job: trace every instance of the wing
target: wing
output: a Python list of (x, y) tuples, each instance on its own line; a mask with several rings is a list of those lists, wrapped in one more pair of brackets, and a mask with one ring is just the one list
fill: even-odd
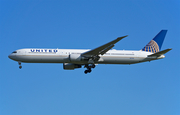
[(128, 36), (126, 35), (127, 36), (119, 37), (116, 39), (110, 42), (99, 47), (94, 49), (81, 54), (81, 56), (88, 58), (94, 57), (100, 55), (100, 54), (103, 55), (108, 51), (116, 45), (113, 45), (122, 39)]

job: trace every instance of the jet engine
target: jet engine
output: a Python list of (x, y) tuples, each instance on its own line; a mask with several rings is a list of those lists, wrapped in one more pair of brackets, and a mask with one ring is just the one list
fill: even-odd
[(81, 68), (82, 66), (78, 64), (67, 63), (63, 63), (63, 69), (66, 70), (73, 70), (77, 68)]

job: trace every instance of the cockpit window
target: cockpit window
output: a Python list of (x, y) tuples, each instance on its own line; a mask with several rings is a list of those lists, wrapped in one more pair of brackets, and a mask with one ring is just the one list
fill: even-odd
[(12, 53), (17, 53), (17, 51), (13, 51)]

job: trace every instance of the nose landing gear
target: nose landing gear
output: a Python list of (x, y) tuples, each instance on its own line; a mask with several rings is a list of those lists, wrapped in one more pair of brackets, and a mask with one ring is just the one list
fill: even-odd
[(21, 62), (18, 62), (19, 66), (19, 69), (23, 68), (22, 67)]

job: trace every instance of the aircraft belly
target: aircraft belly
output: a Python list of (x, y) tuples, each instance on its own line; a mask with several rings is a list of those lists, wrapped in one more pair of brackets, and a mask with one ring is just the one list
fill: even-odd
[(34, 55), (28, 56), (30, 55), (23, 55), (25, 56), (20, 56), (18, 57), (17, 55), (17, 61), (19, 61), (29, 63), (62, 63), (68, 60), (68, 57), (64, 56), (54, 55), (40, 55), (38, 56)]
[(133, 57), (102, 57), (102, 60), (104, 61), (100, 61), (97, 63), (104, 64), (131, 64), (138, 63), (143, 60), (143, 58)]

